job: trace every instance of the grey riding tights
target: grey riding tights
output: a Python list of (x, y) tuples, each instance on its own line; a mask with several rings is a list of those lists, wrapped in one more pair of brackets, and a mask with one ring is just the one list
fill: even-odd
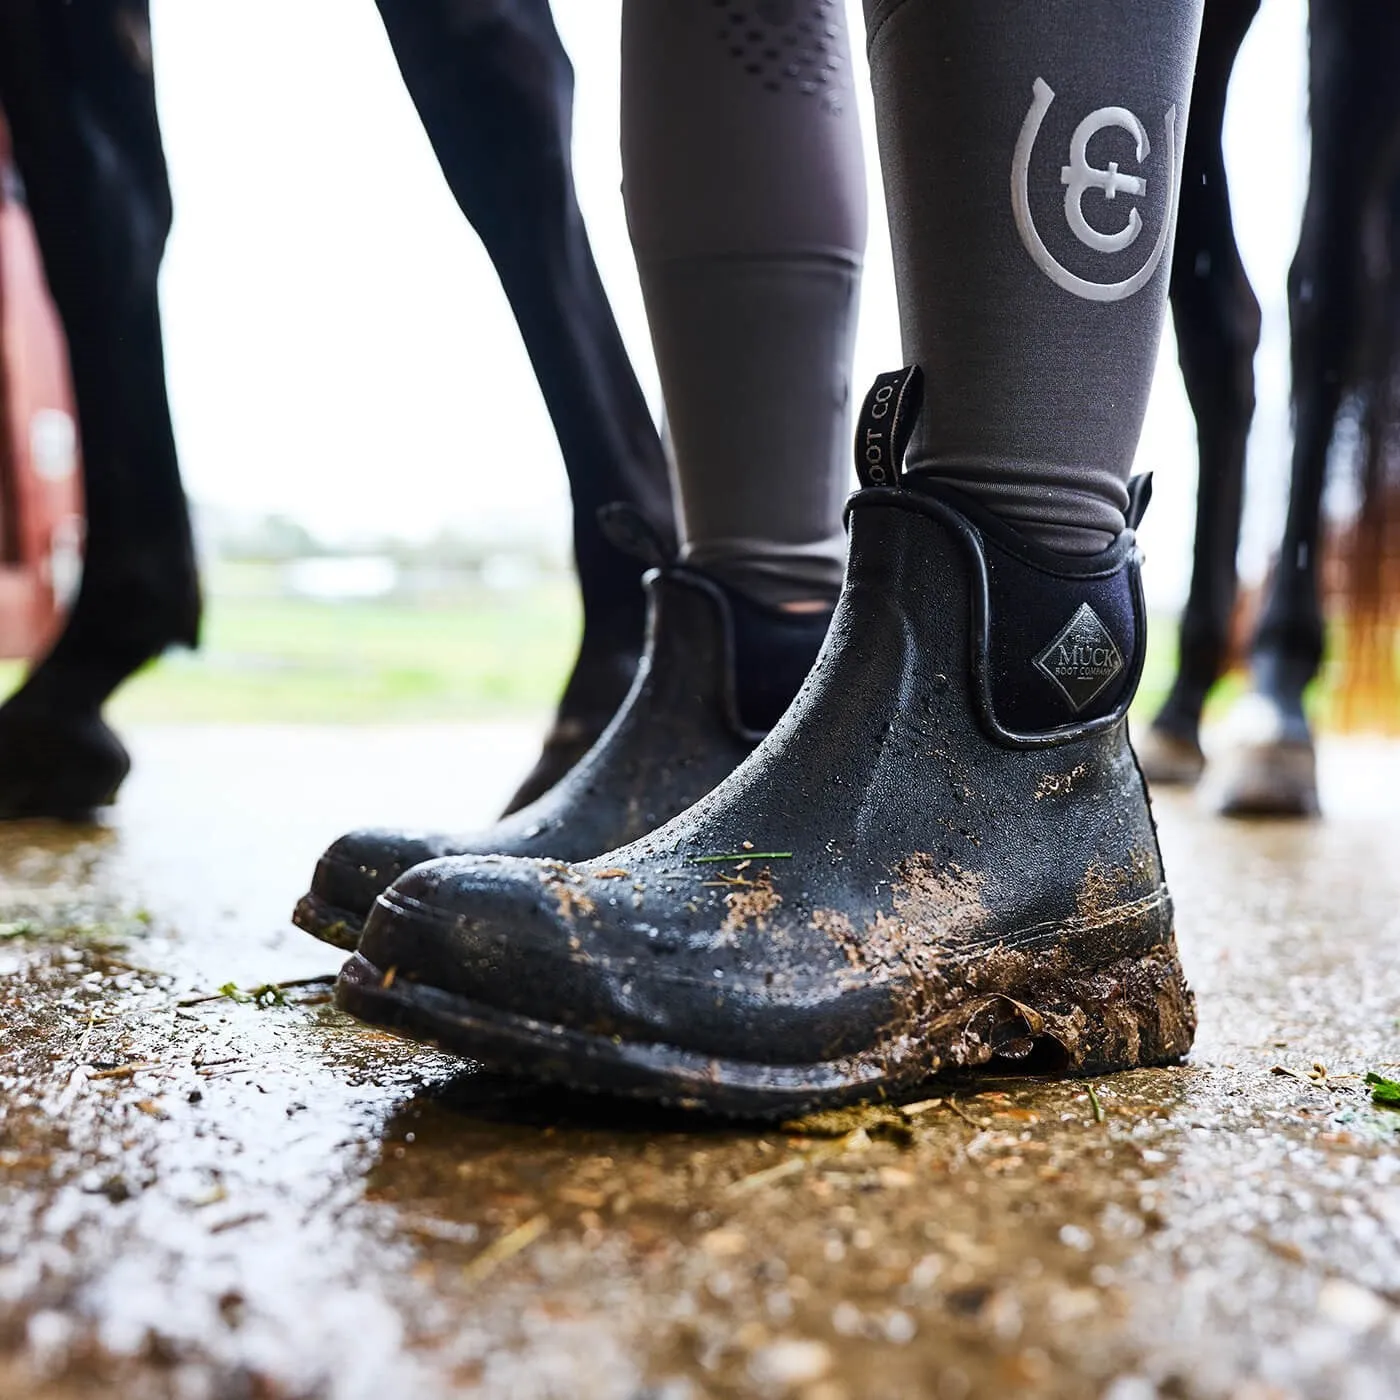
[[(1202, 0), (864, 0), (880, 152), (894, 253), (904, 359), (924, 367), (927, 401), (907, 466), (958, 487), (1039, 543), (1070, 554), (1097, 553), (1123, 528), (1127, 479), (1137, 446), (1165, 311), (1178, 173)], [(672, 431), (686, 558), (767, 602), (828, 596), (839, 583), (843, 550), (838, 507), (848, 485), (850, 361), (864, 231), (864, 179), (840, 0), (623, 0), (623, 147), (625, 200)]]
[(663, 390), (679, 496), (684, 558), (771, 605), (835, 597), (846, 552), (839, 508), (850, 483), (851, 361), (866, 224), (866, 187), (842, 0), (624, 0), (622, 34), (622, 150), (626, 209)]
[(1176, 189), (1201, 13), (1195, 0), (865, 0), (877, 128), (893, 246), (905, 361), (920, 363), (927, 379), (924, 415), (909, 454), (909, 468), (953, 483), (1043, 545), (1068, 553), (1095, 554), (1123, 528), (1126, 484), (1139, 437), (1165, 312)]

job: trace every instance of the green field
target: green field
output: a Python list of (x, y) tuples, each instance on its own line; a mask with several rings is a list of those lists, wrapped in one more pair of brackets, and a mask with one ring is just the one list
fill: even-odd
[[(197, 652), (174, 651), (144, 670), (118, 693), (109, 709), (115, 722), (274, 722), (341, 723), (435, 721), (545, 715), (553, 705), (571, 664), (579, 628), (579, 609), (572, 583), (562, 578), (509, 594), (483, 589), (465, 592), (448, 602), (416, 603), (393, 601), (327, 603), (217, 592), (207, 600), (202, 645)], [(4, 690), (19, 682), (20, 664), (4, 663)]]
[[(185, 722), (402, 723), (544, 716), (554, 704), (571, 663), (579, 629), (579, 607), (571, 580), (551, 578), (519, 591), (463, 590), (447, 600), (326, 603), (274, 597), (251, 572), (222, 570), (207, 603), (203, 643), (198, 652), (173, 652), (149, 667), (120, 691), (109, 709), (115, 722)], [(1138, 703), (1140, 712), (1152, 713), (1169, 685), (1175, 629), (1157, 624)], [(7, 692), (19, 680), (19, 663), (4, 663), (0, 678)]]

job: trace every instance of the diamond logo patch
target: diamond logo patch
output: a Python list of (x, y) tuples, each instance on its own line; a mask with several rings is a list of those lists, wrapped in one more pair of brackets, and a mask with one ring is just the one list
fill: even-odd
[(1035, 665), (1065, 696), (1076, 713), (1089, 704), (1125, 667), (1123, 656), (1103, 622), (1088, 603), (1083, 603), (1047, 647), (1035, 659)]

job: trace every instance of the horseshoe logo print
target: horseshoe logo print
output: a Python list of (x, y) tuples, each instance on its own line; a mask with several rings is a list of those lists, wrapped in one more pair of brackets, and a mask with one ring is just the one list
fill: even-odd
[[(1011, 172), (1011, 202), (1018, 233), (1031, 258), (1054, 283), (1072, 294), (1091, 301), (1110, 302), (1125, 299), (1140, 290), (1153, 276), (1169, 241), (1174, 208), (1176, 175), (1175, 106), (1168, 108), (1164, 121), (1167, 159), (1167, 197), (1161, 231), (1145, 263), (1132, 276), (1117, 282), (1097, 282), (1077, 276), (1055, 259), (1036, 229), (1029, 202), (1029, 164), (1037, 137), (1055, 94), (1042, 78), (1034, 80), (1032, 102), (1018, 137)], [(1061, 182), (1065, 187), (1064, 211), (1070, 228), (1080, 242), (1097, 252), (1115, 256), (1135, 244), (1143, 226), (1139, 210), (1130, 207), (1125, 224), (1116, 232), (1102, 233), (1091, 226), (1083, 214), (1082, 199), (1088, 189), (1100, 189), (1106, 202), (1115, 202), (1119, 195), (1141, 199), (1148, 191), (1147, 179), (1121, 173), (1115, 161), (1102, 168), (1089, 164), (1087, 146), (1092, 137), (1104, 129), (1120, 128), (1133, 137), (1139, 167), (1152, 150), (1144, 126), (1132, 112), (1122, 107), (1104, 107), (1088, 115), (1076, 128), (1070, 141), (1069, 162), (1061, 168)]]

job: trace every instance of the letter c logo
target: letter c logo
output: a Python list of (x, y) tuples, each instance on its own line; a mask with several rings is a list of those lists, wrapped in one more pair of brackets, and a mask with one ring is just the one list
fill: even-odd
[[(1011, 203), (1018, 234), (1034, 262), (1057, 286), (1081, 298), (1102, 303), (1122, 300), (1138, 292), (1153, 276), (1169, 241), (1175, 206), (1176, 180), (1175, 105), (1166, 111), (1167, 196), (1161, 231), (1145, 263), (1133, 276), (1106, 284), (1076, 276), (1053, 257), (1036, 228), (1029, 201), (1029, 165), (1037, 136), (1056, 94), (1039, 76), (1033, 84), (1033, 98), (1016, 144), (1011, 173)], [(1120, 127), (1134, 137), (1138, 163), (1146, 159), (1151, 149), (1144, 127), (1132, 112), (1120, 107), (1104, 107), (1081, 120), (1070, 141), (1070, 163), (1061, 168), (1061, 182), (1065, 187), (1064, 209), (1067, 222), (1080, 242), (1100, 253), (1117, 254), (1132, 246), (1141, 231), (1142, 221), (1138, 209), (1131, 209), (1124, 227), (1113, 233), (1101, 233), (1089, 224), (1082, 213), (1082, 199), (1087, 188), (1101, 189), (1107, 202), (1121, 194), (1140, 197), (1148, 191), (1146, 178), (1121, 174), (1115, 161), (1102, 168), (1089, 164), (1087, 150), (1090, 139), (1101, 130)]]

